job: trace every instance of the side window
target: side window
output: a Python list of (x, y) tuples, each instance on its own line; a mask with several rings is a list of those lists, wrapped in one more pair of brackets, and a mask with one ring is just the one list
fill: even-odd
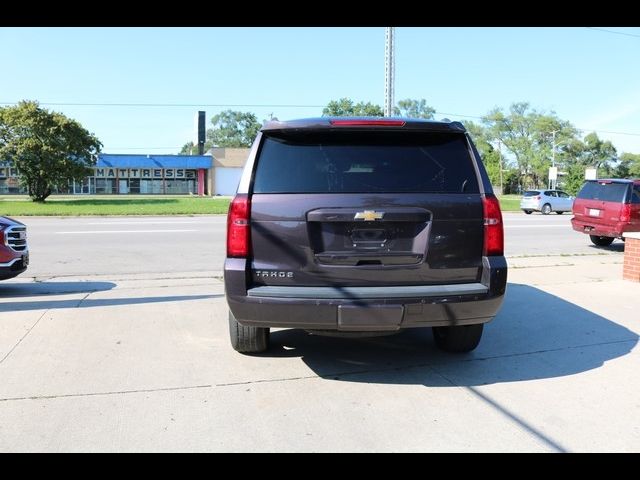
[(550, 197), (554, 197), (555, 198), (557, 196), (555, 191), (545, 191), (545, 195)]
[(631, 203), (636, 204), (640, 204), (640, 186), (634, 186), (631, 201)]
[(569, 196), (568, 194), (564, 192), (558, 191), (557, 193), (560, 198), (569, 198)]

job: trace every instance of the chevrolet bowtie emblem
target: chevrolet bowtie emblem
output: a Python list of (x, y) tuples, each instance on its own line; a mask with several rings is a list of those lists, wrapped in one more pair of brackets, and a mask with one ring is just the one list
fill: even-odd
[(383, 218), (384, 214), (384, 212), (378, 212), (371, 210), (364, 210), (366, 211), (356, 213), (354, 219), (359, 220), (357, 219), (362, 219), (365, 221), (370, 221), (379, 220)]

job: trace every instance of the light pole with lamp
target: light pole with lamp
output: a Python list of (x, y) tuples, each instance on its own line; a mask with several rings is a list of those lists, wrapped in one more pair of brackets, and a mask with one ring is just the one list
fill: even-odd
[(503, 188), (503, 175), (502, 164), (501, 145), (501, 141), (502, 140), (498, 139), (498, 143), (499, 163), (499, 168), (500, 188), (500, 193), (501, 197), (504, 193)]

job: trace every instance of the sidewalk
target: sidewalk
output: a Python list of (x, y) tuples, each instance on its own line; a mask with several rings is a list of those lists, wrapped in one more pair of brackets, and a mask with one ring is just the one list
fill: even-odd
[[(532, 285), (551, 285), (569, 283), (610, 282), (622, 281), (622, 269), (623, 259), (622, 255), (616, 254), (603, 253), (590, 255), (559, 255), (516, 257), (507, 258), (509, 269), (508, 278), (510, 282), (525, 283)], [(624, 282), (630, 286), (634, 284), (631, 282)]]
[(416, 329), (387, 337), (348, 339), (314, 336), (300, 330), (273, 330), (271, 351), (255, 356), (239, 355), (230, 348), (223, 285), (213, 272), (196, 272), (192, 275), (134, 275), (56, 278), (34, 283), (25, 280), (0, 286), (0, 451), (393, 451), (500, 451), (537, 452), (640, 451), (640, 412), (636, 392), (640, 391), (638, 343), (640, 284), (622, 280), (622, 257), (617, 254), (510, 258), (509, 283), (504, 304), (495, 320), (488, 324), (478, 349), (467, 355), (449, 355), (435, 349), (429, 329)]

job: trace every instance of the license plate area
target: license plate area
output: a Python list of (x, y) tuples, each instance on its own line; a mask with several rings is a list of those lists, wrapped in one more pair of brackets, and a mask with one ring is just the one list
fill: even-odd
[(601, 210), (597, 209), (589, 209), (588, 214), (590, 215), (588, 216), (599, 217), (600, 215)]
[(362, 222), (358, 223), (340, 222), (310, 222), (308, 225), (311, 244), (316, 261), (321, 264), (330, 265), (355, 266), (385, 266), (417, 264), (423, 261), (427, 251), (427, 244), (430, 227), (430, 223), (391, 222), (375, 225), (367, 225)]
[(428, 242), (431, 225), (431, 212), (419, 207), (391, 207), (368, 209), (361, 208), (322, 208), (307, 212), (307, 225), (311, 248), (316, 262), (321, 265), (348, 266), (367, 268), (375, 268), (399, 265), (414, 265), (424, 261), (428, 250)]
[(386, 229), (380, 228), (354, 228), (351, 230), (350, 241), (352, 247), (357, 250), (376, 250), (382, 248), (384, 248), (388, 240), (389, 233)]
[(338, 330), (347, 331), (389, 331), (398, 330), (403, 318), (404, 310), (404, 305), (382, 305), (362, 306), (340, 305), (338, 308)]
[(426, 245), (419, 245), (415, 242), (422, 240), (429, 229), (429, 223), (390, 222), (378, 225), (364, 225), (360, 223), (324, 223), (316, 222), (309, 224), (309, 231), (314, 252), (318, 254), (325, 252), (357, 252), (363, 250), (376, 250), (382, 253), (388, 253), (414, 251), (416, 253), (421, 253)]

